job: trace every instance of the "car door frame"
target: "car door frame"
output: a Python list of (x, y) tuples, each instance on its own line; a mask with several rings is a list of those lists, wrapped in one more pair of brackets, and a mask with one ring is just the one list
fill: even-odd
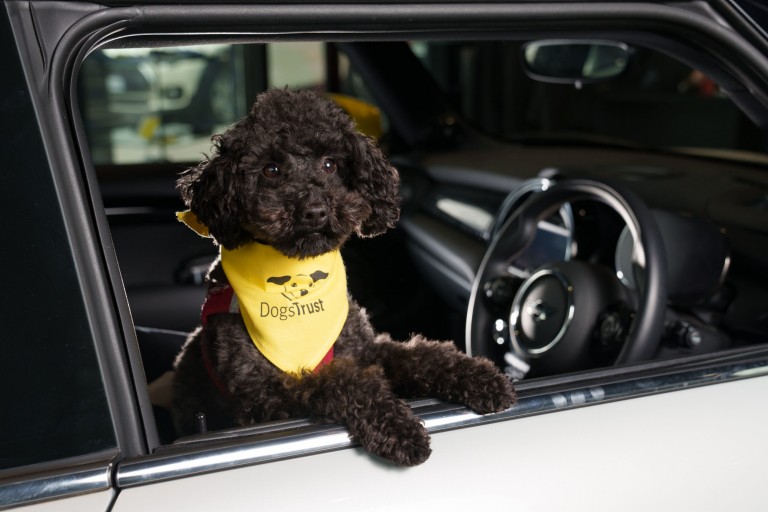
[[(563, 4), (558, 12), (531, 4), (431, 5), (302, 5), (201, 6), (186, 11), (167, 5), (104, 8), (87, 4), (38, 4), (14, 0), (7, 3), (19, 51), (27, 74), (39, 123), (50, 161), (55, 169), (60, 200), (76, 256), (78, 275), (85, 296), (117, 432), (120, 463), (107, 480), (118, 489), (127, 489), (151, 483), (354, 447), (342, 427), (320, 427), (300, 422), (257, 427), (248, 432), (233, 432), (163, 448), (159, 445), (128, 305), (122, 290), (118, 261), (112, 247), (94, 172), (77, 109), (75, 79), (80, 63), (91, 49), (117, 36), (174, 32), (178, 41), (186, 40), (182, 29), (226, 31), (238, 27), (226, 40), (244, 38), (241, 28), (245, 23), (263, 28), (249, 36), (255, 39), (300, 32), (314, 33), (321, 37), (350, 38), (349, 31), (364, 37), (375, 37), (378, 30), (405, 27), (413, 35), (436, 31), (445, 36), (455, 26), (483, 29), (527, 31), (547, 23), (562, 30), (572, 30), (566, 19), (577, 14), (586, 20), (593, 16), (619, 15), (620, 22), (606, 28), (607, 32), (645, 21), (667, 24), (665, 30), (685, 29), (716, 42), (725, 55), (739, 55), (738, 77), (764, 91), (768, 82), (768, 66), (764, 55), (741, 37), (691, 9), (666, 6), (611, 4)], [(463, 409), (429, 401), (413, 403), (433, 433), (508, 421), (541, 414), (761, 376), (768, 367), (764, 349), (750, 349), (671, 363), (648, 363), (620, 369), (614, 368), (520, 385), (521, 399), (516, 407), (500, 415), (477, 416)], [(739, 97), (743, 104), (760, 103), (760, 108), (747, 108), (755, 120), (766, 127), (768, 99), (744, 94)], [(596, 391), (594, 384), (630, 388), (613, 394)], [(185, 462), (199, 458), (199, 462), (186, 467)], [(12, 482), (16, 489), (22, 480)]]

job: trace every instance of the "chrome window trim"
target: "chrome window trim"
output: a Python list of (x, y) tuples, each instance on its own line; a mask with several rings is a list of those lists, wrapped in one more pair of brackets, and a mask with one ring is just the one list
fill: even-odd
[(4, 479), (0, 474), (0, 510), (55, 499), (70, 497), (98, 491), (106, 491), (112, 489), (112, 464), (102, 462), (33, 475), (26, 475), (11, 477)]
[[(277, 424), (268, 424), (247, 429), (238, 429), (180, 440), (178, 445), (165, 448), (154, 454), (125, 461), (119, 464), (116, 476), (118, 488), (128, 488), (173, 479), (353, 447), (358, 445), (349, 438), (347, 430), (341, 426), (313, 425), (303, 419)], [(754, 377), (768, 375), (768, 359), (763, 351), (761, 359), (754, 362), (725, 364), (661, 375), (644, 376), (597, 385), (571, 388), (561, 391), (526, 394), (524, 383), (518, 383), (523, 395), (515, 406), (500, 414), (478, 415), (461, 406), (444, 404), (434, 400), (413, 401), (411, 405), (424, 422), (429, 432), (434, 433), (575, 408)]]

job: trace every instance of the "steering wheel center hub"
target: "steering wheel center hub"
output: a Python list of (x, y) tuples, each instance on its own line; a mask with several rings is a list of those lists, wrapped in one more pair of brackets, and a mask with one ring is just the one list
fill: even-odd
[(552, 269), (542, 269), (530, 277), (519, 290), (514, 300), (510, 316), (511, 342), (517, 351), (536, 357), (551, 349), (561, 340), (573, 317), (573, 288), (564, 275)]

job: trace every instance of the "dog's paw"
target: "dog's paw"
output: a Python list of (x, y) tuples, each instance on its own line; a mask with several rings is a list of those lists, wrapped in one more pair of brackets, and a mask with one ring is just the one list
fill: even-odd
[(458, 380), (458, 400), (479, 414), (485, 414), (503, 411), (514, 405), (517, 400), (516, 393), (509, 378), (505, 375), (489, 360), (482, 358), (469, 358), (467, 362), (466, 374)]
[(398, 466), (409, 467), (418, 465), (426, 461), (431, 454), (430, 439), (426, 429), (419, 419), (412, 416), (406, 421), (398, 421), (394, 429), (389, 425), (377, 434), (379, 438), (375, 446), (370, 449), (372, 453), (391, 461)]
[(404, 406), (366, 422), (362, 422), (354, 435), (363, 446), (367, 450), (373, 454), (388, 460), (399, 466), (408, 467), (417, 465), (426, 461), (431, 453), (430, 438), (426, 429), (419, 418), (413, 415), (408, 407)]

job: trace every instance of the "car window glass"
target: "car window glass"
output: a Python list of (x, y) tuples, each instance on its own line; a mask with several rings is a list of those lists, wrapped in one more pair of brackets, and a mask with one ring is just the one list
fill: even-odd
[[(4, 52), (1, 58), (5, 75), (0, 82), (0, 97), (14, 99), (2, 103), (0, 111), (7, 122), (1, 124), (0, 149), (5, 156), (0, 174), (0, 214), (4, 220), (4, 242), (0, 244), (0, 263), (5, 272), (0, 300), (0, 322), (3, 326), (1, 341), (4, 353), (0, 359), (0, 470), (99, 452), (116, 446), (115, 435), (79, 281), (77, 275), (69, 236), (65, 227), (56, 190), (21, 67), (15, 52)], [(14, 46), (8, 27), (0, 27), (0, 44), (8, 49)]]
[[(441, 42), (419, 41), (410, 43), (414, 54), (421, 59), (463, 118), (486, 133), (503, 139), (564, 139), (579, 142), (599, 140), (664, 147), (691, 147), (763, 151), (761, 134), (710, 77), (656, 51), (633, 47), (626, 71), (614, 79), (584, 84), (555, 84), (536, 81), (525, 75), (520, 42)], [(284, 42), (265, 45), (232, 45), (220, 44), (159, 48), (104, 49), (93, 52), (84, 63), (80, 81), (82, 108), (94, 163), (119, 165), (158, 162), (195, 162), (210, 151), (210, 135), (220, 132), (247, 113), (254, 96), (267, 87), (309, 88), (352, 96), (375, 106), (376, 100), (337, 45), (315, 42)], [(378, 111), (376, 136), (389, 131), (387, 117)], [(256, 47), (265, 55), (257, 63), (249, 49)], [(493, 82), (483, 78), (494, 75)]]
[[(131, 164), (141, 164), (159, 176), (167, 169), (166, 162), (193, 163), (211, 151), (210, 135), (221, 132), (246, 113), (256, 95), (268, 87), (312, 88), (327, 93), (355, 114), (367, 109), (345, 103), (348, 96), (374, 108), (374, 135), (389, 143), (394, 139), (385, 116), (374, 106), (376, 98), (354, 66), (355, 51), (340, 45), (305, 41), (264, 45), (216, 45), (114, 49), (93, 52), (83, 64), (80, 80), (81, 105), (92, 156), (102, 180), (106, 164), (132, 169)], [(626, 73), (609, 81), (583, 85), (543, 83), (527, 77), (521, 64), (521, 42), (422, 41), (409, 43), (411, 50), (427, 67), (436, 82), (465, 120), (496, 138), (568, 141), (572, 143), (603, 141), (631, 141), (642, 145), (758, 149), (759, 133), (712, 80), (693, 69), (659, 53), (636, 48)], [(152, 334), (179, 331), (157, 372), (146, 371), (150, 381), (169, 369), (180, 340), (198, 324), (204, 295), (203, 277), (215, 254), (215, 245), (178, 226), (174, 213), (181, 203), (167, 174), (161, 191), (137, 179), (102, 188), (113, 240), (140, 344), (148, 338), (143, 328), (156, 329)], [(452, 123), (429, 127), (435, 112), (421, 101), (427, 94), (409, 96), (417, 87), (405, 71), (392, 79), (400, 89), (388, 93), (413, 100), (390, 118), (401, 125), (413, 122), (414, 140), (434, 141), (451, 130)], [(485, 215), (477, 221), (477, 231), (485, 231), (494, 208), (485, 194), (474, 213)], [(443, 200), (438, 207), (464, 219), (468, 211)], [(376, 57), (386, 61), (393, 46), (373, 48)], [(442, 137), (451, 144), (460, 143), (461, 136)], [(400, 148), (410, 142), (403, 135)], [(395, 328), (412, 330), (411, 326), (399, 325)], [(398, 41), (398, 51), (408, 46)], [(146, 356), (144, 369), (153, 358)]]
[(267, 45), (267, 72), (268, 84), (270, 88), (277, 87), (312, 88), (324, 85), (325, 79), (324, 52), (325, 44), (317, 42), (288, 42), (284, 43)]
[(761, 132), (737, 107), (712, 79), (701, 72), (659, 52), (633, 46), (625, 71), (613, 79), (592, 83), (547, 83), (529, 78), (524, 70), (521, 42), (486, 42), (423, 42), (411, 43), (415, 54), (422, 60), (465, 119), (486, 133), (507, 140), (527, 139), (630, 143), (660, 147), (691, 147), (763, 151)]
[(80, 78), (80, 92), (85, 123), (93, 158), (95, 164), (129, 164), (155, 162), (192, 161), (210, 149), (210, 135), (225, 128), (248, 112), (244, 91), (242, 45), (201, 45), (167, 48), (104, 49), (94, 52), (84, 63)]
[[(265, 45), (240, 45), (218, 44), (167, 47), (102, 49), (93, 52), (83, 63), (79, 85), (81, 108), (93, 161), (97, 166), (197, 161), (211, 150), (211, 135), (222, 132), (247, 113), (256, 94), (271, 87), (309, 88), (331, 93), (348, 95), (374, 104), (373, 99), (344, 56), (336, 51), (335, 46), (318, 42), (285, 42)], [(381, 136), (382, 128), (369, 129), (371, 135)], [(386, 123), (377, 109), (377, 123)], [(355, 108), (337, 98), (345, 109)]]

